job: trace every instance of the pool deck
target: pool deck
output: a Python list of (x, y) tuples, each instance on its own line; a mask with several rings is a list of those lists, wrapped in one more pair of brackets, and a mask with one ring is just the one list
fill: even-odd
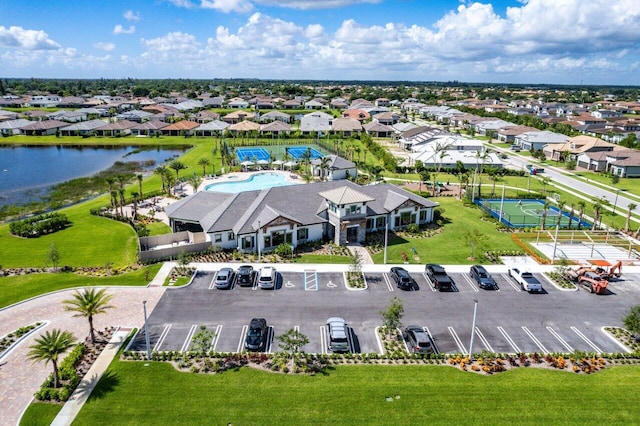
[(247, 180), (252, 176), (257, 174), (270, 173), (275, 173), (284, 175), (286, 182), (301, 183), (301, 180), (297, 174), (285, 170), (275, 169), (263, 169), (265, 170), (242, 172), (233, 172), (218, 176), (205, 178), (199, 187), (199, 191), (205, 190), (206, 187), (211, 184)]

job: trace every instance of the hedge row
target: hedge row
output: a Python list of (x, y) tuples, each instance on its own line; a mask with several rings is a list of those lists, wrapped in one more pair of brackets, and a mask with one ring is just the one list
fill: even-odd
[(10, 232), (14, 235), (27, 238), (34, 238), (61, 230), (68, 227), (72, 224), (65, 215), (60, 213), (49, 213), (40, 215), (10, 223)]

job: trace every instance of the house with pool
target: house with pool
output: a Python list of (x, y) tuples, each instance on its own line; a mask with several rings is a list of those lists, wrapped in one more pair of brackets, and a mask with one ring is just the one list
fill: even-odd
[(269, 188), (231, 193), (211, 191), (200, 191), (165, 207), (173, 232), (189, 239), (182, 244), (180, 249), (186, 252), (200, 250), (206, 245), (246, 252), (270, 252), (283, 243), (295, 246), (307, 242), (319, 240), (331, 241), (340, 245), (357, 242), (364, 242), (367, 234), (385, 229), (396, 230), (412, 224), (421, 225), (433, 222), (434, 210), (439, 204), (393, 185), (385, 184), (361, 186), (350, 181), (340, 180)]

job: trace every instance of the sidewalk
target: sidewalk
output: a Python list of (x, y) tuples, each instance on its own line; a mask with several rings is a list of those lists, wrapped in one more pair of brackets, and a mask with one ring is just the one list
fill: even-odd
[(352, 254), (353, 256), (357, 253), (359, 253), (361, 257), (362, 264), (365, 265), (372, 264), (374, 263), (367, 249), (361, 245), (359, 244), (348, 244), (347, 247)]
[(162, 287), (167, 277), (171, 271), (178, 264), (175, 262), (164, 262), (162, 266), (158, 272), (148, 285), (150, 287)]
[(73, 393), (58, 414), (52, 423), (53, 426), (66, 426), (71, 424), (80, 411), (82, 407), (89, 397), (102, 376), (116, 355), (120, 347), (130, 332), (130, 328), (120, 329), (115, 333), (110, 341), (94, 363)]

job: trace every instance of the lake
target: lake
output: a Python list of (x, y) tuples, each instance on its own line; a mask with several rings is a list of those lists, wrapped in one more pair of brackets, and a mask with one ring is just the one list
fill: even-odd
[(73, 179), (92, 175), (108, 168), (118, 161), (127, 162), (137, 161), (142, 162), (149, 160), (155, 161), (156, 165), (172, 159), (184, 153), (186, 149), (172, 149), (156, 147), (86, 147), (48, 146), (44, 147), (28, 146), (0, 146), (0, 207), (11, 204), (26, 203), (33, 201), (39, 201), (41, 196), (46, 195), (49, 188), (53, 185)]

